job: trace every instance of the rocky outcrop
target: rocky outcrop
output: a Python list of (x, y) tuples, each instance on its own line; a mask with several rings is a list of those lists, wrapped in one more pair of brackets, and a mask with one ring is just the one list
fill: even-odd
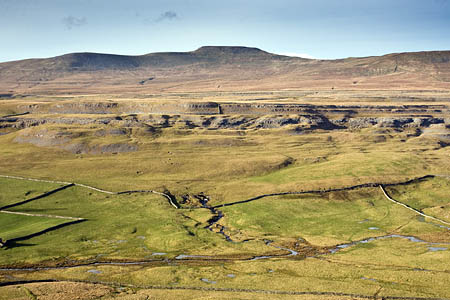
[(344, 126), (353, 129), (373, 127), (388, 128), (415, 128), (428, 127), (433, 124), (441, 124), (445, 123), (446, 119), (442, 118), (426, 117), (357, 117), (355, 118), (345, 118), (330, 120), (334, 124), (340, 126)]
[(441, 124), (446, 131), (445, 126), (450, 124), (450, 118), (425, 116), (421, 117), (405, 117), (401, 116), (377, 117), (353, 117), (329, 118), (319, 114), (278, 114), (256, 115), (217, 115), (161, 114), (147, 114), (120, 116), (102, 117), (95, 116), (88, 117), (67, 117), (63, 115), (30, 115), (22, 117), (6, 118), (0, 118), (0, 128), (12, 128), (21, 129), (39, 126), (45, 124), (84, 125), (107, 125), (107, 127), (97, 130), (95, 136), (117, 136), (130, 134), (131, 128), (141, 128), (152, 133), (157, 128), (164, 128), (177, 126), (181, 128), (231, 129), (270, 129), (288, 127), (300, 127), (304, 129), (322, 129), (326, 130), (341, 129), (359, 129), (372, 127), (404, 129), (411, 128), (425, 128)]
[(416, 137), (421, 136), (433, 139), (442, 146), (450, 145), (450, 119), (448, 115), (448, 107), (444, 105), (326, 105), (259, 103), (173, 102), (156, 103), (136, 101), (120, 102), (67, 102), (32, 104), (22, 105), (14, 109), (17, 114), (0, 118), (0, 133), (8, 133), (19, 130), (13, 141), (20, 143), (29, 143), (42, 147), (56, 147), (75, 153), (86, 153), (99, 154), (138, 151), (137, 143), (131, 141), (135, 138), (156, 138), (161, 135), (164, 129), (172, 127), (181, 130), (187, 130), (195, 128), (213, 130), (229, 129), (234, 130), (256, 130), (283, 129), (286, 134), (302, 134), (316, 130), (338, 130), (343, 129), (358, 130), (366, 128), (375, 128), (382, 134), (376, 134), (374, 130), (367, 141), (382, 142), (388, 140), (386, 135), (390, 129), (397, 131), (408, 131), (405, 137)]
[(397, 116), (402, 115), (444, 115), (448, 116), (449, 110), (448, 106), (444, 105), (327, 105), (293, 104), (257, 103), (227, 103), (205, 102), (163, 102), (135, 101), (130, 101), (126, 102), (76, 102), (48, 103), (20, 105), (15, 109), (19, 112), (26, 112), (46, 114), (145, 114), (161, 114), (220, 115), (247, 115), (296, 114), (312, 114), (328, 116), (341, 115), (353, 116), (358, 114), (361, 115), (393, 115)]

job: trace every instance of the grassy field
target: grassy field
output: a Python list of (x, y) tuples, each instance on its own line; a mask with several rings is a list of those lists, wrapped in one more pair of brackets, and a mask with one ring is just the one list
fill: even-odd
[(0, 220), (0, 237), (4, 240), (8, 240), (23, 237), (47, 229), (47, 228), (55, 226), (68, 222), (67, 220), (58, 219), (41, 217), (37, 217), (14, 215), (2, 213)]
[(223, 210), (226, 216), (225, 221), (232, 228), (236, 228), (251, 236), (257, 236), (269, 238), (301, 238), (319, 246), (328, 246), (360, 240), (370, 236), (380, 236), (393, 233), (398, 234), (419, 236), (425, 233), (429, 239), (432, 234), (440, 235), (443, 230), (419, 221), (414, 213), (405, 209), (386, 200), (378, 189), (373, 188), (356, 191), (328, 193), (323, 195), (288, 196), (268, 198), (249, 203), (224, 208)]
[(33, 198), (60, 187), (63, 185), (49, 183), (28, 181), (24, 181), (15, 179), (3, 178), (0, 177), (0, 207), (9, 205)]
[[(420, 137), (412, 137), (401, 143), (402, 132), (382, 143), (374, 143), (369, 140), (370, 132), (363, 134), (356, 132), (314, 132), (303, 135), (294, 135), (285, 130), (263, 130), (242, 134), (234, 130), (221, 130), (211, 131), (199, 129), (194, 130), (169, 128), (163, 130), (159, 136), (150, 138), (137, 133), (129, 137), (140, 147), (138, 152), (99, 155), (85, 154), (72, 154), (56, 147), (38, 147), (25, 143), (14, 143), (16, 133), (0, 136), (0, 141), (2, 145), (0, 167), (6, 173), (41, 178), (75, 181), (117, 191), (129, 189), (160, 189), (165, 187), (176, 192), (205, 192), (213, 196), (213, 201), (224, 202), (240, 200), (267, 192), (344, 186), (369, 181), (398, 181), (431, 173), (445, 173), (449, 165), (447, 148), (437, 148), (433, 142)], [(290, 158), (294, 162), (286, 167), (283, 163)], [(68, 173), (67, 168), (76, 171)], [(102, 138), (98, 138), (97, 143), (101, 142)], [(67, 130), (61, 126), (60, 131)]]
[(163, 300), (168, 299), (243, 299), (268, 299), (266, 298), (281, 300), (289, 299), (300, 300), (342, 300), (359, 299), (354, 296), (346, 296), (318, 295), (310, 294), (300, 295), (278, 294), (248, 292), (219, 291), (183, 290), (145, 289), (123, 288), (112, 288), (104, 285), (75, 282), (61, 282), (59, 283), (38, 283), (27, 284), (22, 286), (0, 287), (0, 291), (8, 297), (2, 297), (0, 293), (0, 299), (5, 300), (9, 300), (11, 296), (15, 299), (28, 300), (32, 297), (39, 297), (45, 299), (53, 297), (60, 297), (62, 292), (69, 297), (78, 297), (84, 299), (106, 299), (135, 300), (150, 298), (151, 299), (159, 299)]
[[(141, 260), (154, 258), (153, 253), (159, 253), (164, 252), (169, 254), (185, 252), (196, 247), (204, 247), (213, 240), (221, 240), (213, 234), (206, 231), (194, 228), (192, 220), (183, 218), (182, 213), (173, 209), (165, 198), (151, 194), (123, 196), (109, 195), (95, 192), (79, 187), (74, 187), (45, 198), (16, 207), (10, 209), (10, 211), (32, 213), (50, 213), (60, 215), (86, 218), (86, 222), (69, 227), (35, 238), (37, 245), (29, 249), (6, 251), (2, 258), (2, 265), (9, 262), (20, 263), (32, 263), (63, 257), (80, 260), (101, 257), (105, 259), (120, 259)], [(190, 227), (199, 233), (198, 237), (190, 234)], [(33, 255), (36, 251), (46, 254)], [(49, 249), (48, 244), (54, 244)]]
[[(10, 212), (80, 218), (87, 221), (54, 230), (0, 249), (0, 267), (45, 267), (33, 272), (21, 270), (0, 270), (0, 297), (23, 299), (51, 297), (64, 290), (70, 300), (70, 291), (78, 290), (83, 299), (175, 299), (356, 299), (361, 296), (436, 297), (450, 299), (448, 283), (450, 279), (450, 231), (437, 222), (423, 218), (412, 211), (387, 200), (378, 186), (331, 192), (325, 190), (369, 183), (397, 183), (429, 174), (448, 174), (450, 148), (435, 138), (419, 135), (412, 129), (377, 128), (324, 130), (305, 127), (300, 131), (291, 125), (273, 129), (207, 129), (180, 122), (164, 127), (148, 122), (145, 115), (120, 115), (120, 123), (90, 123), (86, 119), (102, 119), (105, 115), (81, 115), (60, 116), (83, 121), (71, 124), (43, 124), (24, 129), (13, 128), (10, 133), (0, 136), (0, 174), (84, 184), (113, 192), (136, 190), (152, 190), (173, 194), (182, 207), (176, 210), (164, 196), (152, 193), (110, 194), (76, 185), (24, 204), (8, 208)], [(388, 186), (386, 190), (392, 198), (440, 219), (450, 221), (450, 178), (435, 177), (405, 185)], [(63, 186), (63, 184), (30, 181), (0, 177), (0, 206), (9, 205), (33, 198)], [(0, 238), (11, 239), (41, 231), (69, 220), (0, 213)], [(220, 206), (266, 194), (316, 190), (316, 192), (293, 195), (277, 195), (228, 206)], [(48, 279), (66, 281), (1, 287), (4, 282)], [(131, 151), (96, 151), (115, 144), (132, 145), (138, 147)], [(206, 205), (201, 206), (202, 195), (210, 198)], [(107, 284), (91, 286), (79, 280)], [(217, 218), (212, 231), (205, 228)], [(310, 292), (306, 295), (287, 294), (291, 292)], [(221, 227), (232, 243), (219, 233)], [(134, 265), (116, 264), (120, 262), (139, 263)], [(48, 268), (65, 265), (70, 268)], [(256, 96), (247, 94), (247, 101)], [(353, 294), (337, 296), (330, 293)], [(8, 105), (3, 111), (13, 111)]]
[(400, 201), (414, 208), (422, 211), (428, 214), (439, 218), (450, 223), (450, 197), (448, 191), (450, 188), (450, 182), (449, 178), (443, 177), (438, 177), (433, 180), (422, 182), (402, 187), (389, 188), (389, 190), (393, 196)]

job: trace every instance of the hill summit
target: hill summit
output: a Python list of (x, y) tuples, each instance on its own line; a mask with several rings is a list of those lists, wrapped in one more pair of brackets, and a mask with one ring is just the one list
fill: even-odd
[(298, 89), (329, 89), (334, 88), (357, 89), (422, 89), (427, 88), (450, 89), (450, 51), (440, 51), (397, 53), (380, 56), (331, 60), (320, 60), (286, 56), (274, 54), (256, 48), (237, 46), (205, 46), (189, 52), (162, 52), (136, 56), (93, 53), (73, 53), (46, 59), (32, 59), (0, 63), (0, 93), (53, 93), (122, 92), (198, 91)]
[(192, 52), (193, 53), (199, 55), (271, 55), (271, 54), (262, 50), (258, 48), (247, 47), (241, 46), (203, 46)]

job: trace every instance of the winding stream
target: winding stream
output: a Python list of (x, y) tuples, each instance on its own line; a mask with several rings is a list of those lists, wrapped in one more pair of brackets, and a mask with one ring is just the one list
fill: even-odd
[[(90, 262), (69, 266), (41, 267), (17, 268), (0, 268), (0, 271), (39, 271), (77, 268), (81, 267), (109, 265), (124, 266), (147, 265), (153, 263), (165, 262), (169, 264), (175, 261), (190, 261), (194, 260), (203, 261), (251, 261), (276, 258), (288, 259), (290, 257), (299, 255), (297, 251), (279, 246), (273, 245), (274, 241), (270, 240), (264, 240), (265, 244), (272, 247), (289, 252), (289, 254), (281, 254), (256, 256), (249, 258), (240, 259), (232, 258), (218, 258), (214, 256), (186, 254), (180, 254), (171, 259), (159, 259), (139, 261), (121, 262)], [(318, 257), (320, 256), (334, 254), (340, 251), (359, 244), (363, 244), (379, 240), (394, 238), (404, 239), (414, 243), (422, 243), (426, 244), (430, 252), (449, 250), (448, 247), (441, 247), (444, 245), (450, 245), (450, 243), (433, 243), (424, 241), (413, 236), (406, 236), (395, 234), (376, 237), (372, 237), (361, 240), (339, 245), (329, 250), (328, 253), (314, 255), (306, 257)], [(411, 269), (413, 270), (422, 271), (421, 269)]]
[[(122, 266), (135, 265), (142, 265), (160, 262), (166, 262), (170, 263), (174, 261), (191, 260), (215, 261), (220, 260), (240, 261), (249, 260), (256, 260), (276, 258), (286, 258), (299, 255), (297, 251), (291, 249), (273, 245), (273, 241), (264, 239), (265, 245), (289, 252), (289, 254), (268, 255), (256, 256), (251, 258), (239, 259), (218, 258), (211, 256), (184, 254), (180, 254), (171, 259), (164, 258), (160, 259), (140, 261), (120, 262), (88, 262), (70, 266), (41, 267), (21, 268), (0, 268), (0, 271), (37, 271), (44, 270), (65, 269), (89, 266), (114, 265)], [(358, 188), (380, 186), (383, 192), (388, 199), (401, 205), (401, 203), (389, 197), (380, 184), (374, 184), (370, 183), (344, 188), (316, 191), (286, 192), (281, 193), (262, 195), (246, 200), (214, 206), (208, 204), (210, 198), (202, 194), (193, 196), (200, 202), (202, 208), (208, 209), (213, 216), (207, 221), (208, 225), (204, 228), (216, 233), (223, 235), (227, 241), (235, 243), (230, 236), (225, 233), (226, 227), (218, 223), (224, 216), (223, 212), (218, 209), (220, 207), (228, 206), (250, 202), (261, 198), (282, 195), (312, 193), (321, 193), (334, 191), (347, 190)], [(406, 236), (394, 234), (383, 236), (373, 237), (338, 245), (331, 249), (325, 254), (320, 254), (312, 257), (324, 255), (334, 254), (344, 249), (360, 244), (368, 243), (373, 241), (391, 238), (399, 238), (408, 240), (415, 243), (423, 243), (427, 244), (429, 251), (444, 251), (448, 249), (447, 247), (442, 247), (442, 245), (450, 245), (450, 243), (430, 243), (419, 239), (413, 236)], [(117, 192), (111, 192), (88, 186), (82, 184), (43, 180), (11, 176), (0, 175), (0, 177), (34, 181), (58, 183), (68, 185), (67, 188), (73, 185), (91, 189), (100, 192), (110, 194), (152, 193), (158, 194), (168, 199), (170, 204), (176, 208), (180, 208), (175, 198), (165, 193), (148, 190)], [(432, 174), (405, 182), (393, 184), (387, 184), (384, 186), (393, 185), (402, 185), (426, 178), (432, 177)], [(439, 224), (433, 224), (442, 228), (450, 229), (450, 228)], [(156, 256), (165, 255), (165, 253), (155, 253)], [(434, 219), (446, 224), (448, 223), (432, 217)], [(431, 217), (420, 213), (424, 217)], [(215, 231), (214, 228), (220, 229)]]
[(216, 233), (223, 235), (228, 242), (234, 242), (229, 235), (228, 236), (225, 232), (226, 227), (218, 223), (224, 216), (222, 211), (219, 210), (215, 207), (210, 206), (208, 203), (210, 199), (209, 197), (202, 194), (197, 195), (193, 196), (198, 199), (201, 205), (201, 207), (210, 210), (213, 216), (208, 220), (207, 221), (208, 225), (203, 228), (210, 230), (211, 232), (215, 232), (212, 227), (216, 227), (220, 230)]
[[(450, 245), (450, 243), (431, 243), (417, 238), (413, 236), (406, 236), (395, 234), (391, 234), (389, 235), (367, 238), (362, 240), (356, 241), (349, 243), (337, 245), (336, 247), (330, 250), (330, 253), (333, 254), (338, 252), (341, 250), (360, 244), (365, 244), (373, 241), (386, 239), (393, 238), (397, 238), (409, 240), (410, 242), (417, 243), (425, 243), (430, 247), (428, 248), (433, 248), (431, 245)], [(434, 248), (439, 248), (440, 247), (436, 247)]]
[(291, 254), (287, 255), (272, 255), (256, 256), (250, 259), (251, 260), (257, 260), (275, 258), (284, 257), (297, 256), (298, 254), (298, 252), (294, 250), (282, 247), (274, 245), (271, 244), (275, 241), (269, 240), (264, 240), (264, 241), (267, 246), (271, 246), (278, 249), (287, 251)]

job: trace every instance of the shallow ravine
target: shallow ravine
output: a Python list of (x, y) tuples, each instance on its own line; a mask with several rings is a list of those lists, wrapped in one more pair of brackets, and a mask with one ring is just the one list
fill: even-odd
[[(227, 234), (225, 232), (226, 227), (218, 223), (224, 216), (223, 212), (214, 207), (210, 206), (208, 203), (210, 199), (209, 196), (203, 195), (204, 194), (201, 194), (193, 196), (200, 201), (201, 207), (209, 210), (213, 216), (209, 219), (207, 221), (208, 225), (204, 227), (204, 228), (222, 235), (225, 237), (226, 241), (230, 242), (234, 242), (231, 237)], [(215, 227), (219, 229), (219, 231), (214, 231), (213, 228)]]

